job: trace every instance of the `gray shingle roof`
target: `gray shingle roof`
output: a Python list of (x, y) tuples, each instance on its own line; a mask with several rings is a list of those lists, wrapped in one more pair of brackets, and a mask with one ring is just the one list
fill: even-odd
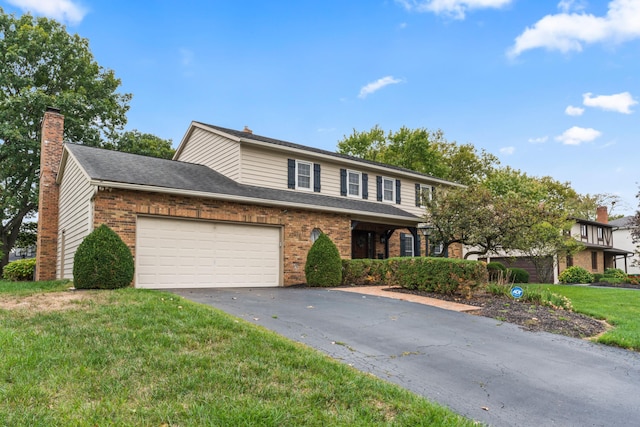
[(363, 159), (352, 156), (325, 150), (285, 141), (275, 139), (258, 135), (244, 131), (240, 131), (195, 121), (197, 123), (239, 138), (259, 141), (281, 146), (307, 151), (313, 153), (327, 155), (341, 159), (356, 161), (364, 164), (381, 167), (406, 173), (410, 173), (423, 176), (437, 181), (446, 182), (456, 185), (456, 183), (412, 170), (404, 168)]
[(132, 154), (73, 144), (65, 144), (66, 149), (73, 155), (92, 180), (103, 181), (107, 183), (121, 183), (180, 190), (232, 196), (251, 198), (268, 205), (271, 202), (280, 202), (326, 208), (326, 210), (339, 209), (383, 215), (403, 217), (409, 220), (420, 220), (416, 216), (389, 204), (363, 201), (344, 197), (334, 197), (291, 190), (281, 190), (240, 184), (205, 166), (196, 164)]
[(634, 216), (625, 216), (625, 217), (614, 220), (609, 221), (609, 225), (616, 227), (631, 227), (633, 226)]

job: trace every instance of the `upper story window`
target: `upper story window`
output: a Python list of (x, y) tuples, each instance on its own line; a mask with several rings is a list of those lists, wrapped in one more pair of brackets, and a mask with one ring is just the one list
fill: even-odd
[(383, 177), (382, 180), (383, 187), (382, 190), (383, 201), (388, 202), (395, 202), (395, 180), (393, 179)]
[(320, 164), (300, 160), (288, 159), (288, 188), (293, 189), (299, 189), (320, 192)]
[(424, 184), (418, 184), (416, 187), (419, 192), (418, 196), (419, 200), (418, 199), (419, 206), (424, 208), (427, 204), (432, 198), (432, 187), (428, 185)]
[(581, 224), (580, 227), (580, 233), (582, 238), (586, 238), (588, 237), (588, 233), (587, 226), (586, 224)]
[(362, 195), (362, 176), (360, 172), (352, 171), (347, 171), (348, 191), (348, 196), (356, 197), (360, 198)]
[(312, 189), (312, 183), (313, 179), (312, 170), (312, 163), (300, 161), (296, 161), (296, 188), (301, 189), (305, 189), (309, 190)]
[(602, 227), (598, 227), (597, 230), (597, 239), (599, 240), (603, 240), (604, 238), (603, 233), (603, 229)]

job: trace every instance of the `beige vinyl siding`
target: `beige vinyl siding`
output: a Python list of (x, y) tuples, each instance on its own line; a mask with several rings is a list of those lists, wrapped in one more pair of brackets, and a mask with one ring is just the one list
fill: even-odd
[(240, 169), (239, 165), (240, 153), (240, 144), (234, 141), (205, 130), (199, 128), (195, 128), (185, 145), (178, 159), (176, 160), (204, 165), (234, 180), (239, 180), (240, 176)]
[(90, 184), (88, 179), (82, 172), (76, 161), (69, 157), (64, 171), (64, 175), (60, 186), (59, 203), (60, 208), (59, 217), (57, 277), (71, 279), (73, 278), (73, 261), (76, 250), (82, 241), (91, 231), (91, 205), (90, 200), (93, 193), (93, 188)]
[[(278, 189), (287, 189), (287, 159), (286, 155), (273, 151), (257, 148), (242, 144), (241, 169), (241, 175), (240, 182), (243, 184), (259, 186)], [(300, 160), (308, 160), (306, 159), (297, 159)]]

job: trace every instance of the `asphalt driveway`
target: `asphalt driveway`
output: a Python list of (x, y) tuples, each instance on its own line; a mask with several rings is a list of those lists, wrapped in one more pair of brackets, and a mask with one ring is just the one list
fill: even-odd
[(640, 354), (553, 334), (525, 332), (516, 326), (491, 319), (400, 300), (321, 289), (262, 288), (258, 289), (183, 289), (170, 291), (194, 301), (212, 306), (315, 348), (362, 371), (371, 373), (449, 407), (458, 413), (494, 426), (628, 426), (640, 424)]

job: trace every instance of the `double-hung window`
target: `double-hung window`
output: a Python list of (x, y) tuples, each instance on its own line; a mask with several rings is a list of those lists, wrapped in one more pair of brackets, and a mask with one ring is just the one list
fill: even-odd
[(431, 186), (423, 184), (420, 184), (419, 195), (420, 207), (424, 208), (431, 199), (432, 195), (431, 188)]
[(410, 234), (400, 233), (400, 242), (401, 246), (400, 251), (400, 256), (413, 257), (414, 255), (414, 237)]
[(587, 225), (583, 224), (581, 224), (580, 227), (581, 233), (581, 237), (583, 238), (587, 238), (588, 236), (588, 230)]
[(597, 238), (600, 242), (601, 241), (604, 239), (603, 233), (603, 229), (602, 227), (598, 227), (597, 230)]
[(352, 171), (347, 171), (348, 191), (348, 196), (352, 197), (356, 197), (360, 198), (362, 195), (362, 176), (360, 172)]
[(296, 161), (296, 189), (313, 190), (313, 168), (312, 163), (308, 162), (300, 161)]
[(395, 180), (390, 178), (382, 177), (382, 194), (384, 202), (388, 202), (395, 203)]

